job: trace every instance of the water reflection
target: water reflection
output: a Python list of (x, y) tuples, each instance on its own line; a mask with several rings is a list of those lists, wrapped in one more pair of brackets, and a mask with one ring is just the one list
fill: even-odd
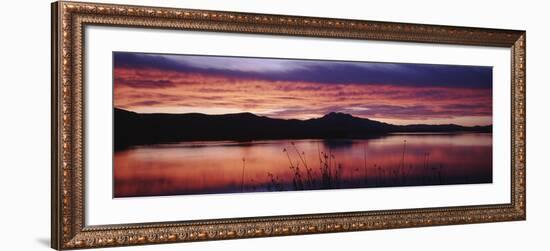
[(115, 152), (114, 157), (114, 197), (200, 194), (328, 189), (427, 185), (487, 183), (492, 182), (492, 133), (471, 133), (469, 134), (396, 134), (379, 138), (356, 140), (278, 140), (243, 142), (220, 141), (212, 142), (186, 142), (171, 144), (141, 146)]

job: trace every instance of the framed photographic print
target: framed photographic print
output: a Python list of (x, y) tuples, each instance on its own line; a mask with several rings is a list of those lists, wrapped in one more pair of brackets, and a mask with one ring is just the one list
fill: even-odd
[(52, 3), (52, 247), (56, 249), (86, 248), (382, 229), (521, 220), (526, 219), (525, 147), (525, 31), (244, 13), (71, 2)]

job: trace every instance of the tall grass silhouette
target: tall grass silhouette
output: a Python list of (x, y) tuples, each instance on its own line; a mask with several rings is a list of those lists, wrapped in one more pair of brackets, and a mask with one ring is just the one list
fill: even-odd
[[(363, 145), (363, 166), (348, 167), (348, 179), (343, 179), (344, 166), (338, 160), (330, 148), (322, 151), (318, 143), (317, 148), (318, 167), (316, 171), (307, 161), (306, 153), (300, 150), (295, 142), (291, 142), (288, 148), (283, 148), (282, 152), (286, 155), (288, 162), (288, 168), (292, 180), (290, 186), (279, 177), (269, 172), (267, 174), (267, 191), (301, 190), (336, 189), (347, 187), (383, 187), (398, 186), (443, 184), (442, 174), (443, 166), (442, 164), (437, 165), (430, 163), (430, 152), (423, 152), (423, 160), (420, 166), (415, 166), (411, 164), (407, 165), (407, 140), (404, 139), (400, 157), (395, 166), (383, 166), (373, 162), (369, 168), (367, 152), (367, 145)], [(244, 167), (245, 160), (243, 157), (243, 181), (244, 179)]]

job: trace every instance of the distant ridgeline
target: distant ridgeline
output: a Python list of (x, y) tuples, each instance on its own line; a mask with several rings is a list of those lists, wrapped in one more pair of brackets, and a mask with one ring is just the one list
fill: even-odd
[(290, 119), (278, 119), (255, 115), (251, 113), (244, 113), (217, 115), (208, 115), (196, 113), (178, 114), (142, 114), (114, 108), (114, 140), (115, 148), (119, 149), (134, 145), (177, 142), (182, 141), (196, 141), (235, 140), (240, 141), (270, 139), (360, 139), (378, 137), (388, 133), (407, 132), (492, 132), (492, 126), (480, 126), (468, 127), (451, 124), (441, 125), (394, 125), (363, 118), (359, 118), (345, 113), (330, 113), (320, 118), (304, 120)]

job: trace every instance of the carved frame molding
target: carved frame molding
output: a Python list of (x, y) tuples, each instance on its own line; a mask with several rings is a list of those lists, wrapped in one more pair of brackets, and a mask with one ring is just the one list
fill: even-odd
[[(526, 219), (525, 146), (525, 119), (526, 45), (525, 31), (368, 21), (228, 12), (71, 2), (54, 2), (52, 6), (52, 207), (52, 247), (56, 249), (86, 248), (241, 238), (398, 228), (521, 220)], [(168, 29), (306, 36), (325, 38), (358, 39), (506, 47), (511, 49), (512, 113), (512, 130), (511, 203), (507, 204), (356, 212), (226, 219), (94, 226), (85, 226), (84, 181), (84, 119), (83, 69), (84, 28), (88, 25), (98, 25)]]

